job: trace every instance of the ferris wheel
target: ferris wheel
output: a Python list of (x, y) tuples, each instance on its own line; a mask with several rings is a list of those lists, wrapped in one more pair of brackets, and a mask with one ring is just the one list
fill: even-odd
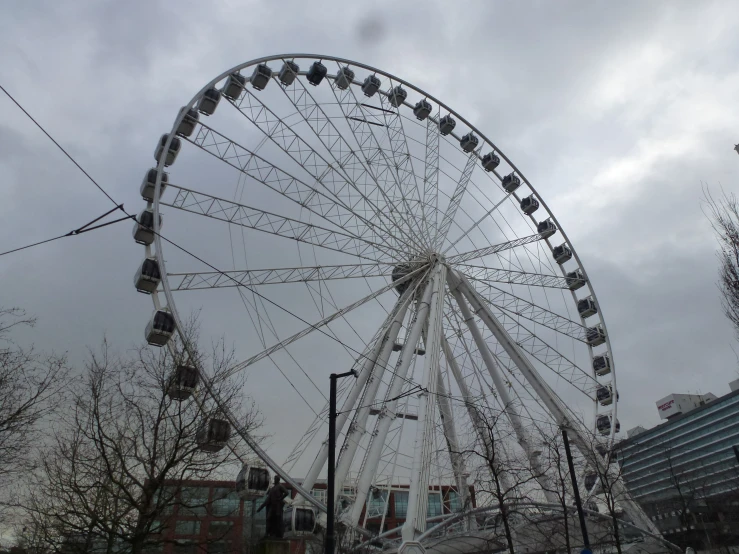
[[(223, 419), (204, 422), (201, 446), (214, 451), (235, 440), (244, 440), (268, 468), (280, 475), (301, 495), (293, 510), (294, 527), (302, 509), (325, 513), (325, 499), (314, 491), (326, 476), (328, 375), (354, 369), (357, 377), (341, 382), (336, 430), (340, 447), (336, 465), (337, 519), (366, 535), (421, 542), (454, 505), (467, 510), (476, 491), (478, 511), (485, 497), (475, 488), (490, 468), (472, 452), (494, 453), (497, 460), (522, 459), (536, 478), (527, 480), (521, 498), (554, 503), (542, 449), (552, 429), (565, 428), (584, 458), (594, 445), (606, 455), (594, 464), (605, 464), (619, 426), (615, 366), (603, 313), (587, 273), (560, 224), (539, 193), (494, 142), (449, 106), (403, 79), (364, 64), (328, 56), (293, 54), (254, 59), (216, 76), (180, 110), (170, 131), (160, 137), (155, 149), (156, 166), (146, 172), (140, 191), (147, 203), (134, 226), (134, 239), (145, 246), (146, 256), (135, 277), (137, 290), (151, 294), (156, 309), (146, 329), (147, 341), (162, 346), (182, 330), (186, 314), (200, 309), (202, 328), (235, 344), (239, 360), (228, 372), (247, 372), (250, 390), (263, 412), (273, 444), (264, 448), (223, 408)], [(175, 369), (172, 396), (184, 402), (196, 389), (210, 390), (207, 373), (194, 362)], [(393, 528), (388, 503), (392, 490), (406, 502), (403, 529)], [(265, 468), (247, 467), (241, 477), (258, 492), (266, 487)], [(654, 529), (636, 504), (624, 496), (622, 501), (633, 522)], [(477, 525), (471, 518), (460, 519), (461, 530)]]

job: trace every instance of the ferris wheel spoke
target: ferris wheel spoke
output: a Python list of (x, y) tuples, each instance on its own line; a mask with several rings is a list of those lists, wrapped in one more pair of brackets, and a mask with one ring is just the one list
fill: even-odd
[[(399, 178), (399, 182), (403, 197), (420, 207), (422, 220), (425, 218), (422, 195), (413, 166), (402, 117), (400, 111), (400, 107), (394, 109), (386, 94), (379, 94), (380, 102), (383, 109), (381, 112), (385, 125), (386, 132), (392, 158), (391, 162), (396, 169)], [(423, 227), (419, 225), (419, 231), (423, 232)]]
[(387, 125), (383, 118), (385, 108), (365, 104), (357, 99), (352, 86), (344, 90), (337, 90), (337, 86), (332, 86), (333, 93), (342, 110), (345, 121), (352, 133), (366, 161), (367, 167), (376, 182), (381, 193), (387, 198), (388, 208), (393, 210), (393, 215), (398, 225), (423, 251), (426, 247), (425, 237), (418, 220), (418, 217), (410, 207), (410, 192), (403, 189), (405, 183), (401, 178), (406, 179), (412, 175), (407, 170), (399, 174), (398, 169), (388, 155), (382, 141), (377, 138), (374, 128), (369, 122), (376, 123), (381, 126)]
[[(246, 88), (243, 94), (237, 101), (228, 100), (237, 110), (287, 154), (339, 201), (344, 208), (354, 212), (375, 235), (375, 239), (392, 244), (396, 249), (405, 242), (399, 236), (391, 233), (389, 228), (380, 223), (387, 218), (377, 205), (373, 204), (353, 179), (347, 175), (341, 160), (334, 158), (334, 162), (342, 171), (338, 171), (304, 140), (293, 131), (292, 127), (279, 117)], [(313, 123), (320, 108), (314, 104), (311, 113), (311, 119), (306, 118), (305, 107), (291, 99), (300, 116), (309, 123)], [(316, 133), (333, 156), (333, 152), (318, 132)], [(320, 131), (325, 132), (326, 125), (318, 121)], [(291, 87), (296, 87), (298, 82), (302, 87), (302, 82), (297, 78)], [(286, 89), (279, 87), (287, 93)]]
[(168, 188), (177, 189), (177, 194), (171, 202), (161, 200), (159, 204), (188, 212), (300, 242), (344, 253), (348, 253), (360, 258), (382, 263), (384, 258), (394, 259), (398, 254), (386, 250), (386, 246), (377, 244), (356, 236), (328, 229), (220, 198), (204, 193), (169, 184)]
[(426, 123), (425, 156), (424, 165), (425, 169), (423, 199), (425, 223), (424, 228), (427, 236), (432, 237), (437, 236), (439, 209), (438, 204), (439, 186), (439, 142), (440, 134), (439, 125), (440, 111), (437, 111), (436, 117), (428, 116)]
[[(396, 246), (412, 247), (403, 229), (394, 218), (389, 216), (381, 207), (393, 209), (393, 205), (388, 203), (388, 199), (369, 167), (357, 154), (334, 124), (332, 120), (305, 86), (302, 80), (296, 79), (292, 84), (280, 88), (315, 135), (322, 143), (353, 188), (369, 206), (374, 216), (387, 221), (385, 229), (397, 242)], [(335, 93), (335, 83), (331, 83), (332, 89)], [(393, 228), (397, 231), (391, 234)]]
[(173, 280), (170, 286), (172, 291), (195, 290), (214, 288), (231, 287), (243, 285), (267, 285), (316, 281), (324, 281), (373, 277), (391, 277), (393, 264), (378, 263), (376, 264), (353, 264), (287, 268), (256, 269), (246, 270), (232, 270), (220, 272), (211, 271), (179, 273), (167, 273)]
[(454, 247), (465, 238), (469, 236), (471, 232), (478, 228), (480, 224), (491, 216), (505, 201), (509, 199), (511, 195), (509, 193), (502, 199), (496, 203), (481, 217), (474, 222), (472, 226), (463, 231), (461, 235), (447, 246), (443, 252), (444, 254)]
[(543, 274), (473, 265), (463, 264), (455, 264), (455, 268), (465, 273), (468, 279), (479, 281), (530, 286), (534, 286), (548, 288), (569, 289), (569, 285), (565, 277), (548, 274)]
[(533, 235), (519, 238), (506, 242), (454, 255), (447, 258), (447, 263), (454, 264), (460, 263), (494, 254), (523, 245), (537, 242), (543, 239), (539, 233)]
[[(525, 325), (513, 317), (505, 313), (501, 313), (499, 322), (511, 336), (515, 338), (515, 342), (521, 349), (590, 398), (594, 400), (598, 384), (594, 377), (535, 333)], [(496, 355), (505, 355), (504, 351), (496, 351)]]
[[(288, 199), (316, 214), (325, 220), (351, 232), (358, 237), (371, 230), (373, 226), (335, 198), (331, 197), (284, 171), (252, 151), (244, 147), (217, 131), (201, 123), (195, 139), (186, 138), (188, 141), (256, 181), (279, 193)], [(384, 249), (399, 252), (395, 247), (383, 244)]]
[(309, 324), (308, 327), (253, 356), (229, 368), (225, 373), (226, 376), (230, 376), (240, 371), (266, 357), (313, 332), (318, 331), (323, 327), (390, 290), (394, 289), (397, 285), (407, 281), (418, 275), (425, 270), (425, 266), (421, 266), (406, 275), (357, 301), (337, 311), (314, 324)]
[(464, 168), (443, 218), (438, 232), (434, 239), (435, 241), (435, 248), (439, 249), (447, 238), (448, 233), (452, 223), (455, 219), (457, 210), (465, 193), (477, 161), (477, 155), (474, 151), (468, 155), (467, 163)]
[[(477, 293), (491, 306), (515, 316), (520, 316), (533, 322), (582, 342), (586, 342), (586, 328), (579, 323), (574, 321), (501, 289), (484, 281), (473, 281)], [(479, 289), (485, 288), (484, 292)]]

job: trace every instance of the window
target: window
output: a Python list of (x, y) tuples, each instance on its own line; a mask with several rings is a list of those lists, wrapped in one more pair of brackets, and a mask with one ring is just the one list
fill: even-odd
[(181, 507), (180, 514), (191, 515), (197, 516), (206, 514), (206, 509), (209, 493), (209, 489), (204, 487), (183, 487), (181, 491)]
[(432, 492), (428, 493), (428, 497), (427, 518), (435, 517), (442, 514), (442, 509), (441, 494), (438, 492)]
[(177, 491), (176, 487), (167, 486), (159, 489), (156, 494), (154, 502), (155, 507), (161, 509), (161, 515), (169, 515), (173, 513), (173, 508)]
[(212, 537), (225, 538), (232, 530), (234, 525), (233, 521), (220, 521), (214, 520), (209, 523), (208, 531), (208, 535)]
[(460, 512), (462, 508), (460, 499), (459, 494), (455, 491), (451, 490), (447, 492), (446, 500), (449, 507), (449, 511), (453, 513)]
[(395, 518), (404, 518), (407, 516), (408, 498), (408, 491), (394, 491), (395, 509)]
[(227, 516), (238, 516), (240, 504), (240, 500), (235, 490), (230, 488), (216, 488), (214, 491), (214, 495), (212, 505), (212, 511), (213, 515), (222, 517)]
[(177, 520), (175, 527), (175, 535), (196, 535), (200, 533), (200, 521), (194, 520)]
[(386, 513), (388, 492), (374, 489), (370, 496), (367, 507), (367, 518), (381, 517)]
[(313, 488), (311, 491), (311, 495), (315, 498), (319, 500), (321, 502), (325, 504), (326, 503), (327, 495), (327, 490), (325, 489), (319, 489)]

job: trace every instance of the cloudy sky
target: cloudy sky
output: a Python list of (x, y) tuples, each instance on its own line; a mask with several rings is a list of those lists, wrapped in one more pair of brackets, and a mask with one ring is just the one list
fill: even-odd
[[(732, 149), (739, 140), (739, 38), (732, 23), (739, 20), (739, 5), (734, 2), (457, 2), (302, 2), (86, 1), (68, 2), (5, 0), (0, 25), (0, 81), (118, 201), (134, 212), (142, 207), (138, 187), (156, 138), (170, 127), (179, 107), (214, 76), (248, 59), (285, 52), (325, 53), (365, 62), (407, 79), (455, 108), (493, 140), (529, 178), (567, 231), (592, 280), (608, 325), (618, 367), (621, 423), (627, 428), (658, 423), (655, 401), (671, 392), (726, 394), (729, 381), (738, 377), (733, 332), (720, 311), (714, 238), (701, 208), (702, 185), (734, 191), (739, 159)], [(40, 318), (32, 340), (44, 348), (68, 352), (77, 361), (105, 334), (122, 349), (140, 340), (151, 301), (133, 290), (130, 279), (142, 256), (127, 223), (0, 258), (0, 304), (21, 306)], [(109, 203), (6, 97), (0, 97), (0, 191), (1, 251), (70, 231), (108, 210)]]

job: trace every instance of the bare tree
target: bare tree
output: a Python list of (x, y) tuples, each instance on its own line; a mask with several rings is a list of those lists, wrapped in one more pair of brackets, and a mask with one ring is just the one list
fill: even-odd
[(480, 465), (475, 482), (475, 490), (478, 497), (488, 495), (498, 510), (493, 523), (494, 530), (499, 525), (502, 529), (506, 548), (510, 554), (514, 554), (517, 544), (514, 528), (522, 519), (521, 515), (513, 506), (525, 499), (528, 484), (535, 480), (537, 476), (532, 472), (527, 461), (516, 457), (513, 452), (506, 452), (505, 443), (509, 445), (514, 441), (515, 434), (505, 422), (507, 418), (503, 412), (498, 412), (486, 406), (475, 406), (485, 436), (483, 441), (478, 441), (461, 452), (473, 464), (476, 459)]
[(555, 494), (562, 511), (562, 517), (561, 526), (554, 527), (550, 536), (550, 544), (555, 545), (563, 541), (567, 552), (571, 552), (570, 521), (570, 515), (568, 511), (572, 499), (569, 469), (566, 458), (563, 454), (563, 445), (560, 435), (555, 427), (544, 443), (548, 460), (548, 465), (552, 470), (549, 491)]
[[(61, 404), (64, 398), (63, 392), (68, 383), (69, 370), (64, 356), (41, 354), (30, 348), (22, 348), (11, 337), (13, 332), (23, 327), (30, 328), (37, 322), (20, 308), (0, 308), (0, 491), (7, 493), (12, 490), (11, 483), (16, 482), (19, 476), (31, 469), (31, 448), (38, 440), (41, 422)], [(0, 492), (0, 508), (7, 508), (9, 499)], [(5, 511), (1, 510), (0, 521)]]
[(721, 292), (723, 309), (726, 316), (732, 323), (736, 335), (739, 340), (739, 202), (734, 194), (722, 192), (721, 196), (717, 199), (713, 197), (709, 190), (704, 188), (704, 197), (707, 214), (715, 233), (719, 244), (718, 255), (720, 263), (718, 286)]
[[(234, 440), (217, 452), (203, 452), (198, 435), (201, 426), (214, 418), (223, 417), (219, 408), (208, 395), (195, 393), (187, 400), (175, 400), (169, 392), (174, 368), (187, 363), (188, 357), (181, 344), (175, 343), (173, 350), (142, 347), (126, 358), (114, 356), (105, 342), (98, 353), (91, 353), (83, 386), (74, 392), (73, 404), (67, 417), (59, 423), (53, 446), (40, 452), (41, 469), (28, 494), (27, 513), (42, 530), (38, 531), (53, 548), (76, 546), (78, 550), (88, 552), (92, 540), (109, 554), (121, 543), (134, 554), (164, 541), (168, 516), (174, 503), (181, 501), (182, 481), (210, 478), (223, 464), (235, 463)], [(220, 342), (207, 357), (198, 354), (198, 367), (207, 367), (214, 392), (248, 430), (255, 430), (260, 422), (253, 404), (241, 397), (244, 382), (225, 377), (227, 369), (234, 365), (234, 355)]]

